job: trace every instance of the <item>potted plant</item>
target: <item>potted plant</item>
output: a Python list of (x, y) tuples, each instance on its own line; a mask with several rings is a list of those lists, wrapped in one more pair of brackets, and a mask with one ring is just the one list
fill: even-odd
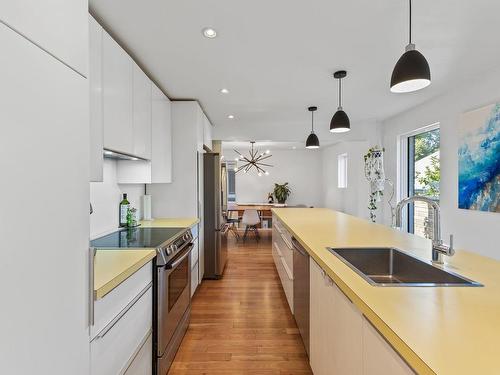
[(273, 192), (279, 204), (284, 204), (291, 193), (291, 190), (288, 185), (288, 181), (287, 183), (281, 184), (275, 183), (274, 192)]

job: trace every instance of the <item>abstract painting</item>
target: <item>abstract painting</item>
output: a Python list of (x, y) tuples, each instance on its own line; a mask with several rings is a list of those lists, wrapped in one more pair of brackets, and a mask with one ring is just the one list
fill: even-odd
[(458, 168), (459, 182), (459, 208), (495, 212), (500, 212), (500, 103), (497, 103), (463, 114), (461, 118), (459, 132)]

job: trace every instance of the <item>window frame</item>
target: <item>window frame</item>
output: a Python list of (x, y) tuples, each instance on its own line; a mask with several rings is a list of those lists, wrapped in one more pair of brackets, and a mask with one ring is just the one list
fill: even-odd
[(348, 153), (337, 154), (337, 188), (342, 189), (347, 189), (348, 187)]
[[(414, 160), (414, 151), (413, 147), (410, 147), (410, 138), (422, 133), (424, 133), (438, 129), (440, 129), (440, 122), (435, 122), (427, 126), (421, 127), (409, 132), (398, 135), (398, 141), (397, 160), (398, 164), (397, 173), (397, 200), (398, 202), (410, 196), (412, 188), (410, 185), (410, 173), (414, 173), (412, 165), (410, 168), (411, 154)], [(410, 205), (409, 209), (403, 211), (402, 223), (406, 223), (406, 229), (409, 233), (413, 233), (413, 224), (410, 219), (413, 215), (408, 215), (408, 212), (413, 213), (413, 205)]]

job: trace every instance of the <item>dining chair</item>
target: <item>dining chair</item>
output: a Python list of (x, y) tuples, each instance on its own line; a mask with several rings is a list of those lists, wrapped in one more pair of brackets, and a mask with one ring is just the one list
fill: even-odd
[(238, 213), (238, 211), (227, 211), (226, 216), (226, 223), (230, 225), (229, 226), (228, 230), (233, 233), (233, 234), (236, 238), (238, 241), (240, 237), (237, 226), (238, 225), (240, 221)]
[(241, 223), (245, 225), (245, 230), (243, 238), (244, 242), (246, 238), (249, 231), (253, 231), (255, 234), (256, 239), (259, 240), (260, 238), (259, 231), (258, 233), (257, 225), (260, 224), (260, 217), (257, 210), (253, 209), (246, 209), (243, 214)]

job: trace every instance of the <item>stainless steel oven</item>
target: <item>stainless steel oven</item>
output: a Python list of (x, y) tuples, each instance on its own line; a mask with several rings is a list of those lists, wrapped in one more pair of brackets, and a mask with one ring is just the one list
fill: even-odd
[(154, 373), (158, 375), (166, 375), (189, 324), (191, 299), (190, 295), (191, 285), (191, 258), (190, 254), (193, 247), (191, 241), (187, 242), (185, 236), (183, 241), (174, 243), (173, 247), (177, 253), (172, 259), (163, 264), (157, 264), (155, 278), (153, 286), (154, 290), (155, 301), (153, 321), (154, 327), (153, 331), (154, 335), (154, 351), (156, 355), (154, 362)]

